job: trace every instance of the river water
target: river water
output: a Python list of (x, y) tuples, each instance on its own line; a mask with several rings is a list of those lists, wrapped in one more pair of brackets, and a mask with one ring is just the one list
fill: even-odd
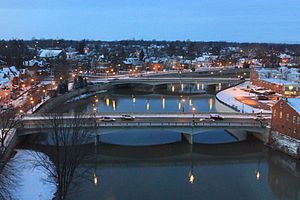
[[(5, 198), (9, 195), (21, 200), (52, 199), (60, 188), (68, 199), (117, 199), (123, 200), (144, 199), (187, 199), (191, 200), (208, 199), (260, 199), (264, 200), (279, 199), (300, 199), (300, 176), (299, 162), (283, 154), (268, 148), (251, 136), (245, 141), (240, 141), (226, 130), (217, 130), (196, 134), (194, 138), (194, 144), (190, 145), (182, 139), (180, 131), (163, 129), (153, 131), (146, 129), (129, 130), (125, 129), (100, 136), (99, 141), (95, 141), (98, 130), (91, 131), (84, 142), (72, 147), (68, 145), (58, 148), (53, 141), (57, 138), (52, 133), (28, 136), (18, 145), (10, 161), (2, 171), (0, 178), (0, 192)], [(60, 108), (66, 112), (83, 111), (93, 111), (95, 107), (100, 112), (189, 112), (193, 106), (200, 112), (216, 111), (216, 100), (213, 93), (208, 94), (200, 90), (198, 94), (192, 92), (174, 95), (167, 93), (142, 94), (133, 92), (121, 93), (104, 93), (90, 96), (76, 101), (70, 102)], [(59, 183), (57, 180), (64, 180)], [(60, 175), (61, 179), (56, 178)]]

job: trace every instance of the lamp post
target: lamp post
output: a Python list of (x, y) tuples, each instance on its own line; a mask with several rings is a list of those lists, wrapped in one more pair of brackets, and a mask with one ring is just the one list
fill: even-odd
[(242, 113), (244, 113), (244, 105), (245, 101), (243, 99), (242, 104)]
[(193, 127), (195, 124), (195, 114), (196, 108), (194, 107), (192, 108), (193, 120)]

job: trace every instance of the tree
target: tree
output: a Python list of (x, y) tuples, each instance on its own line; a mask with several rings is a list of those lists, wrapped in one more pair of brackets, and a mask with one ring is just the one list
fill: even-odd
[(145, 56), (143, 49), (142, 49), (139, 55), (139, 60), (142, 61), (143, 61), (143, 60)]
[(77, 48), (76, 47), (77, 51), (81, 54), (84, 54), (85, 42), (86, 44), (85, 40), (83, 40), (79, 42)]
[(0, 143), (1, 147), (4, 147), (4, 143), (7, 137), (13, 130), (17, 128), (21, 125), (21, 121), (20, 117), (18, 117), (17, 113), (17, 109), (13, 108), (0, 112)]
[[(92, 140), (95, 124), (95, 119), (93, 115), (88, 115), (81, 113), (74, 113), (72, 117), (68, 119), (64, 118), (64, 113), (48, 113), (44, 115), (45, 121), (41, 126), (51, 131), (48, 134), (48, 139), (46, 145), (51, 149), (46, 155), (37, 151), (33, 152), (35, 167), (42, 167), (47, 173), (48, 177), (45, 181), (55, 185), (57, 187), (56, 198), (62, 200), (66, 199), (71, 193), (76, 191), (78, 183), (84, 172), (77, 169), (80, 164), (84, 161), (86, 154), (80, 147)], [(84, 128), (88, 125), (91, 128)]]

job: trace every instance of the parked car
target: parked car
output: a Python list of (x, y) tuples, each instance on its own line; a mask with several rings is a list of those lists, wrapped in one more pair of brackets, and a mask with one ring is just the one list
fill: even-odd
[(269, 100), (269, 98), (268, 97), (263, 95), (261, 95), (257, 96), (257, 99), (260, 100)]
[(121, 119), (124, 120), (134, 120), (135, 118), (136, 117), (126, 114), (125, 114), (121, 116)]
[(104, 122), (112, 122), (116, 120), (115, 118), (109, 117), (102, 117), (100, 120)]
[(210, 119), (219, 120), (223, 120), (224, 118), (224, 117), (218, 114), (210, 114)]

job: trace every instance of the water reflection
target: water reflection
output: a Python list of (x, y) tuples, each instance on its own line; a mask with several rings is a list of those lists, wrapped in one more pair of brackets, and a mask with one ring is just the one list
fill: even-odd
[[(78, 183), (81, 189), (75, 194), (70, 194), (69, 199), (93, 199), (97, 198), (104, 199), (112, 198), (117, 199), (191, 199), (191, 200), (200, 198), (211, 199), (285, 199), (299, 199), (299, 185), (300, 181), (299, 172), (299, 162), (281, 154), (268, 149), (253, 139), (242, 143), (214, 145), (202, 145), (196, 144), (192, 146), (185, 143), (176, 143), (165, 145), (137, 147), (127, 146), (122, 146), (100, 143), (96, 148), (94, 144), (78, 146), (76, 151), (85, 151), (87, 157), (79, 166), (80, 171), (88, 171), (84, 178)], [(51, 147), (36, 145), (34, 151), (44, 152), (52, 160), (53, 155), (48, 152), (54, 152)]]
[(65, 112), (146, 112), (151, 110), (153, 112), (184, 112), (190, 112), (192, 107), (196, 107), (197, 111), (202, 112), (211, 112), (215, 111), (214, 102), (216, 97), (208, 94), (213, 94), (218, 90), (215, 88), (226, 87), (226, 85), (215, 85), (207, 86), (202, 83), (196, 83), (194, 84), (173, 84), (166, 87), (160, 87), (153, 91), (153, 94), (147, 90), (147, 92), (137, 92), (133, 89), (112, 90), (112, 93), (103, 93), (76, 101), (69, 102), (68, 104), (64, 105), (59, 109)]

